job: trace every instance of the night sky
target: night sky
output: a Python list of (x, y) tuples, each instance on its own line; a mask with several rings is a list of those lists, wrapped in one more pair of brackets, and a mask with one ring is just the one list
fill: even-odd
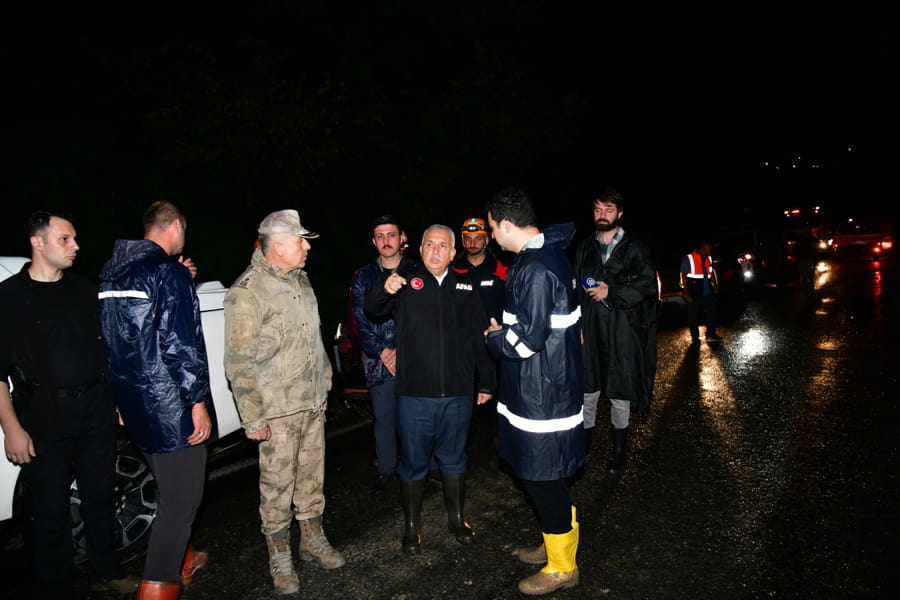
[(627, 203), (624, 224), (659, 245), (690, 230), (721, 225), (749, 212), (776, 219), (788, 203), (819, 203), (841, 217), (851, 211), (874, 211), (878, 202), (896, 203), (896, 192), (885, 184), (896, 159), (898, 60), (896, 27), (887, 14), (817, 13), (794, 16), (753, 6), (755, 12), (723, 14), (679, 8), (663, 14), (648, 6), (638, 19), (570, 2), (460, 2), (266, 3), (231, 13), (218, 4), (190, 3), (193, 8), (138, 2), (110, 9), (24, 9), (4, 15), (2, 177), (0, 188), (4, 211), (1, 254), (22, 254), (21, 221), (35, 207), (59, 208), (73, 214), (82, 248), (76, 269), (94, 278), (117, 237), (140, 237), (140, 212), (153, 199), (168, 198), (180, 205), (189, 219), (187, 251), (201, 267), (200, 279), (220, 279), (228, 286), (247, 264), (258, 222), (271, 210), (297, 207), (308, 227), (319, 232), (307, 266), (328, 323), (343, 310), (351, 271), (373, 257), (367, 226), (376, 213), (395, 212), (416, 246), (423, 227), (438, 221), (457, 227), (465, 218), (481, 214), (485, 199), (507, 184), (523, 185), (534, 195), (542, 223), (572, 219), (587, 232), (591, 194), (609, 185), (622, 191)]

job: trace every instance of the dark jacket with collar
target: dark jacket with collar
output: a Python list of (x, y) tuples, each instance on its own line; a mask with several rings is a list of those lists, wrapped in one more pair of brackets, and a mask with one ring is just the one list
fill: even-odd
[(583, 400), (581, 376), (582, 363), (579, 321), (580, 311), (573, 272), (565, 251), (575, 231), (574, 224), (566, 223), (543, 228), (543, 246), (524, 249), (517, 254), (507, 273), (503, 328), (488, 335), (488, 347), (494, 355), (502, 359), (498, 404), (499, 456), (510, 464), (517, 476), (534, 481), (557, 480), (574, 475), (584, 465), (585, 451), (582, 408)]
[[(353, 275), (349, 289), (351, 315), (355, 331), (362, 350), (362, 358), (367, 386), (371, 388), (394, 378), (385, 367), (380, 358), (380, 354), (383, 349), (396, 347), (396, 330), (394, 320), (389, 317), (376, 317), (365, 312), (364, 305), (366, 295), (374, 286), (383, 285), (384, 279), (390, 272), (382, 269), (379, 259), (376, 259), (359, 268)], [(403, 255), (395, 272), (402, 275), (410, 271), (417, 262)]]
[(449, 269), (441, 284), (421, 263), (404, 276), (408, 283), (395, 294), (387, 294), (382, 283), (373, 287), (366, 297), (363, 308), (377, 318), (392, 315), (396, 325), (397, 358), (396, 391), (398, 395), (429, 397), (472, 396), (477, 368), (479, 392), (493, 393), (496, 382), (495, 368), (485, 346), (483, 333), (489, 324), (476, 289), (468, 278)]
[(466, 253), (462, 252), (452, 264), (454, 272), (467, 275), (477, 289), (481, 298), (487, 318), (495, 318), (499, 324), (501, 320), (505, 293), (505, 283), (507, 268), (494, 254), (490, 248), (486, 248), (484, 261), (479, 266), (474, 266), (468, 261)]

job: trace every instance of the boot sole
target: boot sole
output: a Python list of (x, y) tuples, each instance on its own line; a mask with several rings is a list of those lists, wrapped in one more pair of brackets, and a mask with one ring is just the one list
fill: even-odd
[(527, 591), (519, 588), (520, 592), (526, 595), (534, 596), (541, 595), (546, 595), (561, 589), (571, 588), (577, 586), (579, 582), (578, 576), (569, 581), (548, 589), (543, 590)]
[(316, 556), (304, 551), (300, 556), (303, 561), (308, 562), (317, 562), (323, 568), (327, 570), (331, 570), (336, 569), (341, 567), (345, 565), (346, 560), (341, 560), (334, 564), (329, 565), (323, 562)]
[(299, 583), (295, 586), (290, 586), (279, 588), (275, 588), (275, 593), (278, 595), (290, 595), (299, 592), (300, 588)]

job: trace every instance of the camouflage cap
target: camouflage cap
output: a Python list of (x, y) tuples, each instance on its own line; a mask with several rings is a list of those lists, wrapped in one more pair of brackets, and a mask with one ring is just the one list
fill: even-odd
[(313, 232), (303, 227), (300, 218), (298, 211), (293, 209), (286, 209), (270, 213), (260, 224), (258, 228), (258, 233), (263, 235), (278, 234), (290, 234), (309, 239), (318, 238), (319, 234)]

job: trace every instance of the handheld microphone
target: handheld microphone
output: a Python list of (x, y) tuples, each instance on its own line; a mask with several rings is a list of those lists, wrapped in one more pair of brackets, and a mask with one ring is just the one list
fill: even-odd
[[(599, 285), (596, 279), (592, 276), (589, 275), (582, 278), (581, 283), (582, 287), (586, 290), (597, 287)], [(611, 308), (605, 299), (599, 300), (606, 309), (611, 310)]]

